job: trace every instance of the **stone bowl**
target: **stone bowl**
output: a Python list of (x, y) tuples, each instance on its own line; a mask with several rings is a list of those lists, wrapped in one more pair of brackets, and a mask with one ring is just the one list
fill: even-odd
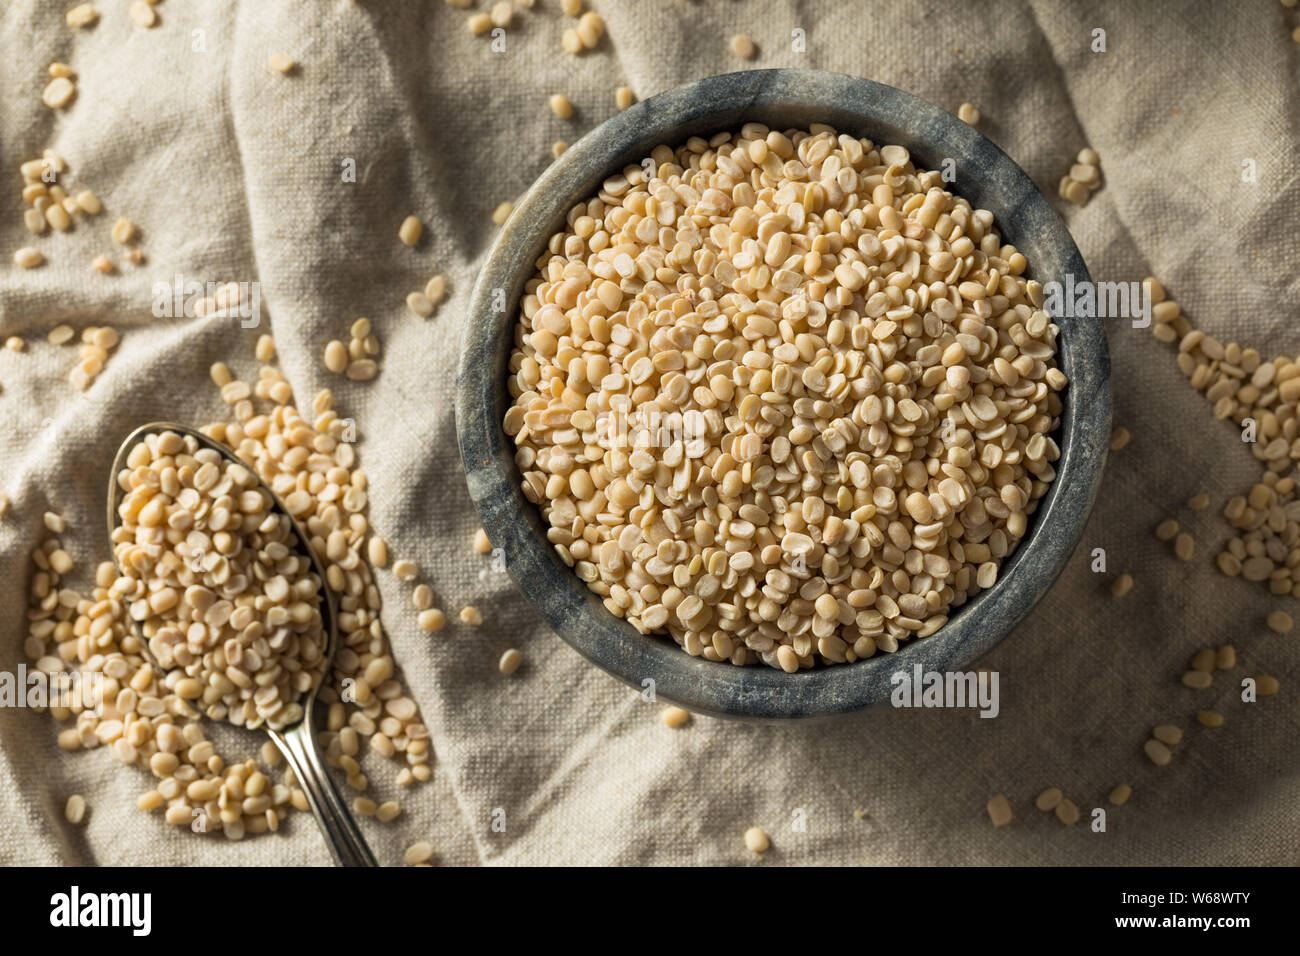
[(512, 442), (501, 426), (509, 401), (505, 381), (519, 299), (551, 234), (562, 229), (568, 209), (596, 193), (604, 178), (644, 158), (659, 144), (678, 146), (692, 136), (737, 130), (748, 120), (785, 130), (822, 122), (846, 133), (907, 147), (919, 168), (940, 169), (945, 158), (956, 160), (955, 193), (992, 212), (1002, 236), (1025, 254), (1038, 281), (1090, 281), (1084, 261), (1059, 216), (1023, 170), (998, 147), (952, 114), (898, 89), (856, 77), (812, 70), (772, 69), (718, 75), (667, 91), (617, 114), (580, 139), (539, 177), (503, 228), (476, 282), (465, 323), (457, 380), (456, 426), (470, 494), (493, 547), (503, 549), (506, 569), (552, 629), (590, 662), (639, 690), (653, 685), (656, 695), (703, 714), (732, 717), (800, 717), (852, 711), (888, 699), (895, 672), (960, 670), (980, 658), (1015, 629), (1056, 580), (1079, 540), (1097, 494), (1111, 430), (1110, 368), (1104, 329), (1097, 319), (1059, 319), (1058, 362), (1070, 381), (1063, 399), (1056, 479), (1032, 516), (1029, 529), (994, 585), (957, 610), (939, 632), (853, 664), (819, 667), (790, 674), (763, 665), (743, 667), (691, 657), (668, 636), (646, 636), (608, 612), (548, 544), (540, 511), (523, 496)]

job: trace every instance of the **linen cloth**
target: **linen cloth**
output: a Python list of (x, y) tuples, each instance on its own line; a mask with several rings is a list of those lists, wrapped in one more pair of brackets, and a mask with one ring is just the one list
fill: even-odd
[[(381, 861), (396, 864), (412, 841), (429, 839), (449, 864), (753, 864), (740, 836), (755, 824), (772, 836), (763, 864), (1293, 864), (1300, 863), (1297, 642), (1262, 627), (1267, 611), (1296, 604), (1216, 573), (1211, 558), (1230, 534), (1218, 510), (1258, 472), (1230, 423), (1217, 422), (1150, 332), (1110, 323), (1116, 421), (1134, 434), (1130, 447), (1113, 454), (1089, 529), (1060, 581), (1023, 626), (983, 662), (1001, 673), (1001, 714), (880, 708), (833, 721), (751, 724), (696, 717), (681, 731), (662, 726), (656, 706), (584, 661), (544, 626), (507, 578), (469, 548), (476, 524), (462, 478), (451, 409), (459, 332), (474, 277), (494, 238), (493, 208), (522, 194), (549, 161), (553, 140), (572, 141), (614, 112), (613, 88), (628, 84), (640, 98), (705, 75), (748, 67), (809, 67), (853, 73), (905, 89), (950, 110), (969, 100), (983, 111), (981, 126), (1051, 195), (1083, 145), (1100, 151), (1105, 183), (1084, 209), (1058, 204), (1097, 281), (1160, 276), (1197, 327), (1273, 355), (1300, 350), (1297, 140), (1297, 14), (1270, 0), (1241, 3), (876, 3), (810, 0), (591, 0), (608, 24), (600, 47), (577, 58), (561, 52), (558, 0), (516, 13), (500, 53), (465, 29), (467, 13), (436, 2), (166, 2), (153, 30), (133, 25), (123, 4), (102, 2), (92, 29), (67, 28), (62, 3), (14, 0), (0, 12), (0, 161), (12, 188), (0, 191), (0, 334), (28, 340), (25, 353), (0, 352), (0, 485), (14, 501), (0, 528), (4, 668), (21, 661), (30, 549), (43, 535), (41, 512), (53, 507), (69, 519), (65, 542), (84, 572), (108, 555), (102, 507), (108, 466), (120, 438), (145, 420), (225, 421), (226, 411), (206, 371), (218, 359), (251, 381), (255, 336), (269, 330), (300, 403), (331, 386), (341, 415), (357, 420), (360, 462), (371, 478), (370, 519), (396, 556), (416, 559), (450, 619), (467, 603), (484, 610), (485, 626), (418, 631), (407, 585), (381, 571), (384, 618), (398, 664), (433, 733), (435, 779), (409, 792), (394, 787), (395, 764), (367, 761), (374, 796), (403, 802), (397, 822), (361, 824)], [(99, 752), (62, 754), (48, 714), (3, 708), (0, 717), (0, 862), (52, 864), (328, 864), (324, 845), (308, 817), (238, 844), (177, 830), (133, 807), (152, 778)], [(22, 228), (18, 166), (50, 146), (67, 158), (72, 182), (98, 192), (106, 210), (65, 233), (32, 237)], [(260, 282), (261, 327), (244, 330), (235, 319), (154, 318), (152, 284), (185, 279)], [(46, 344), (45, 333), (57, 323), (114, 325), (124, 334), (103, 375), (82, 395), (65, 381), (75, 350)], [(321, 348), (364, 314), (384, 344), (377, 380), (354, 384), (323, 369)], [(1234, 642), (1243, 666), (1198, 693), (1177, 680), (1197, 648)], [(451, 293), (434, 320), (419, 320), (402, 301), (436, 272), (449, 277)], [(1153, 725), (1165, 721), (1187, 731), (1170, 767), (1154, 768), (1140, 750)], [(1196, 559), (1179, 564), (1150, 531), (1171, 514), (1197, 535)], [(39, 101), (51, 60), (77, 71), (77, 99), (57, 112)], [(1034, 795), (1058, 785), (1086, 814), (1072, 829), (1033, 809)], [(147, 262), (130, 267), (107, 235), (118, 215), (137, 222)], [(1274, 673), (1283, 692), (1251, 706), (1234, 701), (1242, 674)], [(1094, 834), (1087, 815), (1118, 782), (1132, 783), (1134, 798)], [(251, 755), (261, 739), (241, 731), (209, 729), (229, 758)], [(983, 807), (999, 791), (1013, 803), (1014, 825), (995, 831)], [(83, 827), (65, 824), (62, 803), (79, 791), (92, 805)], [(416, 249), (397, 242), (398, 224), (413, 212), (427, 225)], [(43, 250), (47, 264), (21, 271), (8, 256), (23, 244)], [(727, 48), (735, 32), (753, 36), (759, 56), (742, 63)], [(495, 661), (511, 645), (525, 654), (520, 672), (503, 678)], [(1117, 601), (1106, 584), (1121, 569), (1135, 575), (1134, 592)], [(567, 93), (577, 114), (560, 121), (546, 107), (551, 92)], [(1195, 725), (1194, 711), (1215, 706), (1228, 716), (1217, 731)], [(300, 64), (286, 77), (266, 66), (277, 51)], [(1204, 490), (1214, 506), (1194, 515), (1181, 503)], [(120, 264), (108, 277), (88, 266), (103, 251)], [(1088, 553), (1105, 548), (1111, 573), (1093, 574)]]

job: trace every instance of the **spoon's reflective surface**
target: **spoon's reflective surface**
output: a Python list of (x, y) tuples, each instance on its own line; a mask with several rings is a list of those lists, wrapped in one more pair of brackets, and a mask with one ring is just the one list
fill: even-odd
[[(336, 862), (345, 866), (378, 866), (345, 802), (328, 775), (316, 737), (312, 721), (312, 710), (321, 681), (319, 679), (302, 699), (303, 717), (299, 722), (281, 730), (265, 728), (294, 772)], [(169, 431), (194, 438), (200, 446), (214, 450), (226, 460), (244, 464), (270, 496), (281, 517), (287, 521), (297, 540), (297, 550), (310, 560), (312, 571), (320, 581), (322, 634), (325, 640), (323, 675), (329, 674), (337, 642), (337, 622), (333, 600), (322, 565), (308, 544), (309, 539), (280, 499), (254, 471), (227, 447), (193, 428), (173, 423), (156, 422), (141, 426), (129, 434), (120, 446), (113, 463), (109, 489), (107, 518), (110, 540), (119, 523), (118, 508), (124, 495), (118, 478), (124, 469), (131, 450), (147, 435)], [(141, 652), (159, 674), (166, 672), (159, 665), (141, 632)]]

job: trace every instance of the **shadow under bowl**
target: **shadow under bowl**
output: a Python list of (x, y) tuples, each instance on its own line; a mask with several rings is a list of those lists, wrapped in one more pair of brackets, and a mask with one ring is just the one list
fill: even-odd
[(849, 665), (823, 666), (790, 674), (764, 666), (740, 667), (690, 656), (668, 636), (645, 636), (609, 612), (548, 544), (540, 511), (522, 495), (513, 440), (503, 432), (502, 419), (510, 403), (505, 381), (521, 292), (552, 234), (563, 229), (568, 209), (596, 194), (603, 179), (644, 158), (660, 143), (675, 147), (695, 135), (706, 137), (756, 121), (781, 130), (825, 123), (840, 132), (908, 148), (918, 169), (941, 169), (948, 158), (956, 163), (952, 190), (975, 207), (992, 211), (1001, 236), (1028, 257), (1030, 276), (1041, 282), (1091, 281), (1081, 255), (1055, 210), (1020, 167), (978, 131), (945, 111), (897, 89), (860, 78), (812, 70), (771, 69), (714, 76), (652, 97), (607, 120), (566, 151), (532, 186), (503, 228), (477, 280), (465, 321), (457, 383), (456, 414), (458, 437), (470, 494), (494, 548), (502, 548), (507, 569), (525, 595), (559, 636), (595, 665), (640, 690), (653, 680), (656, 694), (697, 712), (728, 717), (803, 717), (852, 711), (888, 699), (896, 671), (956, 671), (981, 658), (1016, 627), (1054, 583), (1080, 538), (1097, 494), (1111, 431), (1110, 369), (1104, 330), (1099, 319), (1059, 318), (1058, 364), (1069, 379), (1056, 438), (1061, 450), (1056, 477), (1015, 553), (1002, 564), (997, 583), (958, 609), (937, 633)]

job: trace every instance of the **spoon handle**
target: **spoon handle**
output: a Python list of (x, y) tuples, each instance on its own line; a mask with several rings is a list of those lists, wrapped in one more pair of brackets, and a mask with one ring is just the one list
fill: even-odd
[(309, 717), (285, 732), (268, 731), (291, 767), (302, 789), (336, 863), (342, 866), (379, 866), (360, 831), (349, 809), (332, 781), (322, 760)]

